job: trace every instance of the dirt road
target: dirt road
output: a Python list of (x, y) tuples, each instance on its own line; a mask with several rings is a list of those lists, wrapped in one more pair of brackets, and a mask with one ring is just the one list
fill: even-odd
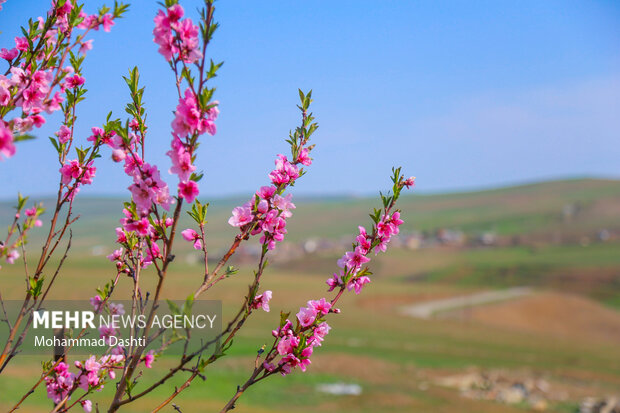
[(534, 291), (529, 287), (516, 287), (508, 289), (484, 292), (469, 295), (437, 300), (421, 303), (406, 307), (400, 311), (404, 314), (409, 315), (417, 318), (428, 319), (437, 313), (473, 306), (502, 301), (525, 296), (530, 294)]

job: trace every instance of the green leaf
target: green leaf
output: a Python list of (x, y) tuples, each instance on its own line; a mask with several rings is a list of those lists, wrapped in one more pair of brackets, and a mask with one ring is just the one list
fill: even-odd
[(165, 301), (167, 301), (170, 311), (175, 315), (179, 315), (181, 314), (181, 310), (176, 303), (168, 299)]
[(29, 134), (23, 134), (15, 137), (14, 136), (14, 141), (16, 142), (28, 140), (33, 140), (37, 138), (33, 135)]

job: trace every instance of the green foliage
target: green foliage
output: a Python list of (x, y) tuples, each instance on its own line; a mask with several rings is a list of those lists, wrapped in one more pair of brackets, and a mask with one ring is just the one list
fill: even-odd
[(44, 283), (44, 277), (37, 278), (31, 277), (29, 280), (29, 288), (28, 292), (31, 296), (35, 298), (35, 299), (39, 297), (42, 292), (42, 288)]
[(197, 200), (192, 204), (191, 211), (187, 211), (188, 215), (198, 224), (202, 226), (207, 223), (206, 218), (207, 210), (210, 203), (202, 204)]

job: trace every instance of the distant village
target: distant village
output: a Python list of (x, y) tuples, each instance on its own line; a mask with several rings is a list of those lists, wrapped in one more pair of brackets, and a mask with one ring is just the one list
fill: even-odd
[[(620, 240), (620, 229), (616, 228), (612, 229), (602, 228), (592, 233), (587, 233), (563, 230), (563, 228), (572, 228), (573, 225), (562, 226), (561, 224), (569, 224), (578, 219), (583, 207), (578, 203), (568, 203), (551, 218), (559, 224), (557, 231), (539, 233), (535, 231), (527, 235), (499, 235), (493, 230), (467, 232), (457, 228), (440, 227), (433, 230), (423, 231), (412, 229), (406, 229), (406, 223), (401, 229), (400, 235), (393, 236), (390, 245), (390, 249), (399, 249), (412, 251), (431, 248), (452, 248), (456, 249), (479, 248), (495, 248), (515, 246), (522, 246), (530, 248), (534, 253), (537, 247), (548, 245), (579, 245), (586, 247), (593, 243), (609, 242)], [(277, 246), (275, 250), (270, 253), (270, 261), (276, 263), (283, 263), (296, 260), (309, 255), (336, 255), (349, 250), (355, 240), (353, 235), (337, 239), (313, 237), (308, 238), (299, 242), (285, 241)], [(253, 263), (260, 256), (261, 248), (257, 243), (249, 242), (241, 245), (235, 255), (235, 263)], [(185, 261), (189, 264), (197, 264), (201, 258), (199, 253), (192, 251), (185, 256)], [(103, 255), (108, 250), (103, 245), (97, 245), (92, 248), (91, 255)], [(214, 256), (222, 256), (226, 251), (214, 251)]]
[[(519, 246), (531, 247), (534, 251), (537, 247), (545, 245), (571, 244), (585, 246), (595, 242), (608, 242), (620, 239), (620, 231), (603, 228), (594, 233), (588, 234), (560, 231), (541, 234), (506, 236), (500, 236), (494, 230), (465, 232), (457, 228), (440, 228), (430, 231), (407, 230), (402, 228), (399, 235), (393, 237), (390, 244), (391, 249), (401, 249), (413, 251), (430, 248), (485, 248)], [(272, 262), (285, 262), (295, 260), (307, 255), (320, 254), (320, 255), (337, 254), (350, 249), (352, 244), (355, 240), (352, 235), (338, 239), (322, 238), (309, 238), (299, 242), (283, 242), (270, 254)], [(261, 252), (260, 246), (255, 244), (244, 244), (236, 253), (237, 262), (254, 262)], [(560, 222), (568, 223), (576, 219), (581, 210), (581, 205), (577, 204), (566, 204), (556, 218)]]

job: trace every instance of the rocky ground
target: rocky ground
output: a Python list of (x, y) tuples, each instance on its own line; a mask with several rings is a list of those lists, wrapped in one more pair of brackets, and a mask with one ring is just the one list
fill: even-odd
[[(472, 370), (466, 373), (436, 378), (433, 384), (458, 390), (463, 398), (492, 401), (509, 405), (518, 405), (536, 411), (554, 410), (554, 405), (574, 398), (565, 387), (556, 385), (546, 377), (538, 376), (528, 372), (518, 372), (499, 370), (482, 371)], [(584, 397), (580, 404), (579, 413), (620, 413), (620, 397), (615, 396), (607, 397)]]

